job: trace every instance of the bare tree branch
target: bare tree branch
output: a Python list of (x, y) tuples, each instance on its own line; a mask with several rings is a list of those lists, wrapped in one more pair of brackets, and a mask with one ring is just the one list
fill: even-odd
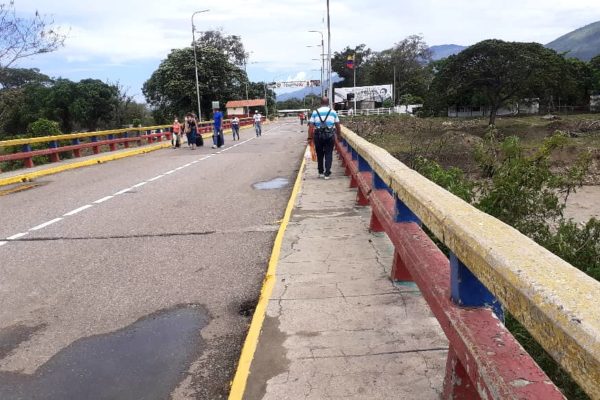
[(40, 14), (37, 10), (32, 18), (22, 18), (17, 15), (14, 3), (12, 0), (8, 3), (4, 3), (0, 4), (0, 68), (6, 68), (18, 60), (24, 58), (39, 54), (52, 52), (63, 46), (67, 36), (53, 28), (54, 21)]

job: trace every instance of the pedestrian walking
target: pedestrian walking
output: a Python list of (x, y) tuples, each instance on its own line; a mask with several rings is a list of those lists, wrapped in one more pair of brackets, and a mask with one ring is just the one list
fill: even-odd
[(177, 117), (175, 117), (172, 127), (172, 143), (173, 149), (180, 147), (181, 143), (181, 136), (180, 138), (181, 130), (181, 125)]
[(319, 178), (329, 179), (331, 174), (331, 170), (333, 154), (333, 150), (336, 130), (340, 133), (340, 121), (337, 113), (328, 106), (330, 100), (326, 97), (322, 97), (321, 107), (311, 113), (311, 117), (309, 121), (308, 140), (313, 142), (317, 156)]
[(299, 115), (300, 123), (302, 127), (304, 123), (304, 121), (306, 117), (304, 112), (300, 112)]
[(231, 120), (231, 123), (233, 139), (235, 141), (237, 135), (237, 139), (239, 142), (239, 135), (240, 121), (238, 117), (237, 116), (233, 116), (235, 117)]
[(197, 124), (196, 116), (192, 113), (188, 113), (186, 117), (187, 117), (187, 123), (190, 132), (188, 138), (188, 143), (190, 147), (192, 150), (196, 149)]
[(191, 113), (187, 113), (189, 114), (186, 114), (184, 122), (184, 133), (185, 133), (188, 146), (190, 148), (192, 143), (190, 139), (191, 133), (191, 128), (190, 121)]
[(222, 146), (222, 127), (223, 115), (219, 109), (215, 108), (213, 111), (213, 144), (212, 148), (214, 149)]
[(253, 117), (254, 125), (256, 133), (257, 138), (258, 137), (262, 135), (262, 129), (261, 125), (262, 115), (257, 111), (259, 110), (255, 110), (255, 113)]

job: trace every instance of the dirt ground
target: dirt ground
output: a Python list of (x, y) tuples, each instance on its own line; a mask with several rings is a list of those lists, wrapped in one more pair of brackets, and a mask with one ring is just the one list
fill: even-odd
[[(371, 142), (386, 149), (399, 160), (410, 166), (417, 155), (421, 155), (436, 161), (446, 167), (454, 166), (459, 167), (472, 177), (477, 178), (479, 174), (479, 168), (473, 156), (476, 145), (482, 142), (488, 128), (486, 119), (417, 118), (406, 116), (383, 116), (381, 117), (355, 117), (351, 119), (346, 119), (342, 122), (352, 130)], [(566, 215), (582, 223), (592, 217), (600, 218), (600, 114), (583, 114), (551, 118), (536, 116), (498, 118), (496, 126), (499, 138), (517, 136), (525, 149), (536, 149), (542, 144), (543, 140), (558, 131), (566, 133), (568, 137), (566, 145), (557, 151), (552, 158), (553, 167), (558, 169), (567, 167), (573, 163), (585, 152), (590, 152), (591, 163), (589, 172), (585, 179), (585, 185), (569, 197), (567, 205)]]

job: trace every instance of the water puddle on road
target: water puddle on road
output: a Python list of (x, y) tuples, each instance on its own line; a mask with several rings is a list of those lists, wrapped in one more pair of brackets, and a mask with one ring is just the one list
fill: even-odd
[(289, 182), (290, 181), (286, 178), (280, 177), (267, 181), (258, 182), (252, 185), (254, 189), (261, 190), (265, 190), (280, 189), (285, 187), (288, 186)]
[(121, 330), (107, 334), (80, 339), (61, 351), (36, 371), (35, 375), (25, 375), (16, 373), (0, 372), (0, 400), (29, 399), (59, 400), (78, 399), (98, 400), (111, 399), (117, 400), (144, 399), (166, 399), (184, 377), (191, 364), (201, 352), (203, 347), (200, 330), (210, 322), (206, 312), (201, 306), (187, 306), (161, 311), (146, 317)]

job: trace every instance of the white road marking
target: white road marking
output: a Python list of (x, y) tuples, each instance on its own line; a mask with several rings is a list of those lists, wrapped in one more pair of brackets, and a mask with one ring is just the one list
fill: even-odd
[(115, 193), (114, 196), (117, 196), (123, 194), (132, 190), (131, 186), (130, 188), (127, 188), (122, 190)]
[(60, 217), (49, 221), (45, 222), (30, 229), (30, 231), (34, 231), (39, 230), (57, 222), (61, 221), (64, 218)]
[(15, 234), (11, 236), (6, 238), (6, 240), (15, 240), (27, 235), (29, 233), (27, 232), (23, 232), (25, 233), (21, 233)]
[(152, 182), (157, 180), (165, 176), (163, 175), (159, 175), (154, 177), (150, 179), (149, 178), (147, 182)]
[(69, 212), (64, 214), (63, 216), (71, 216), (76, 214), (89, 208), (93, 207), (93, 205), (89, 204), (84, 206), (83, 206), (73, 210)]
[[(106, 196), (93, 202), (96, 204), (100, 204), (114, 197), (125, 193), (149, 183), (157, 180), (163, 177), (202, 161), (206, 160), (218, 154), (244, 144), (256, 138), (252, 137), (244, 141), (238, 143), (215, 153), (210, 154), (200, 159), (191, 162), (162, 174), (117, 192), (112, 195)], [(62, 220), (63, 220), (63, 217), (72, 216), (92, 207), (92, 204), (88, 204), (72, 210), (66, 213), (61, 217), (56, 218), (33, 227), (27, 232), (18, 233), (8, 237), (4, 240), (0, 241), (0, 246), (6, 245), (8, 241), (15, 240), (27, 235), (31, 231), (37, 231)]]
[(99, 204), (100, 204), (104, 202), (113, 198), (115, 196), (109, 195), (95, 201), (92, 203)]

